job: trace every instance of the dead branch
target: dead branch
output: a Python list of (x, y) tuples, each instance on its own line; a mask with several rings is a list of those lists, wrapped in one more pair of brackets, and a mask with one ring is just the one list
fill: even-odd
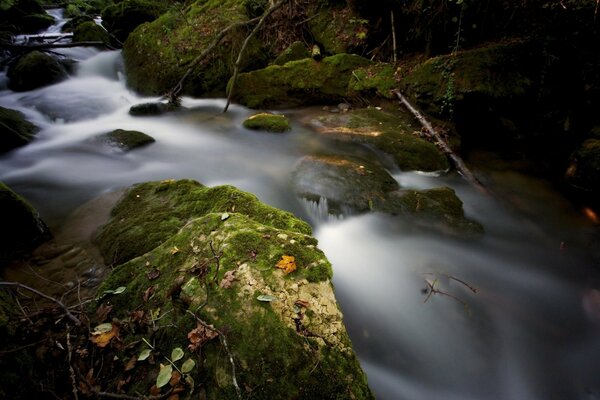
[(33, 293), (54, 303), (58, 305), (64, 312), (66, 316), (78, 326), (81, 324), (80, 320), (73, 315), (65, 304), (60, 301), (37, 290), (26, 285), (16, 282), (0, 282), (0, 287), (9, 287), (23, 289)]
[(269, 9), (266, 10), (260, 18), (258, 23), (246, 38), (238, 54), (237, 60), (234, 65), (234, 71), (230, 86), (226, 105), (225, 106), (223, 112), (227, 112), (233, 95), (235, 86), (239, 72), (239, 68), (242, 60), (243, 55), (247, 46), (249, 42), (256, 34), (260, 29), (269, 15), (270, 15), (285, 3), (288, 0), (281, 0), (276, 3), (271, 5)]
[(173, 389), (170, 389), (164, 394), (156, 396), (133, 396), (125, 394), (120, 394), (108, 392), (103, 392), (96, 389), (87, 379), (76, 366), (74, 369), (77, 375), (81, 381), (83, 381), (88, 388), (95, 396), (99, 397), (119, 399), (128, 400), (160, 400), (165, 398), (172, 394)]
[(470, 184), (481, 192), (489, 195), (488, 191), (483, 185), (472, 173), (465, 164), (461, 157), (456, 154), (450, 147), (445, 139), (435, 130), (431, 124), (406, 98), (399, 90), (393, 90), (392, 92), (398, 97), (401, 102), (413, 115), (421, 124), (425, 129), (427, 136), (434, 141), (451, 160), (457, 170)]
[(241, 400), (242, 398), (241, 390), (237, 381), (236, 366), (231, 352), (228, 345), (226, 337), (220, 330), (211, 326), (206, 323), (194, 313), (190, 310), (186, 310), (186, 312), (195, 318), (197, 322), (207, 329), (209, 329), (217, 333), (220, 341), (228, 355), (232, 370), (232, 381), (237, 393), (238, 398)]

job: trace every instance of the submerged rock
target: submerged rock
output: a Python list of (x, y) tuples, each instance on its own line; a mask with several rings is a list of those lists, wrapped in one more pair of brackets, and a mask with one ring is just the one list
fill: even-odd
[(25, 145), (32, 141), (39, 130), (39, 128), (25, 119), (24, 115), (18, 111), (1, 107), (0, 108), (0, 154), (21, 146)]
[(124, 151), (129, 151), (155, 142), (155, 139), (148, 135), (142, 132), (130, 130), (118, 129), (102, 135), (98, 137), (99, 140), (106, 142), (119, 148)]
[(446, 170), (450, 167), (444, 153), (432, 143), (414, 134), (421, 130), (410, 115), (397, 112), (393, 114), (376, 108), (364, 108), (349, 111), (345, 113), (333, 113), (325, 112), (309, 119), (308, 124), (321, 133), (344, 140), (349, 140), (372, 145), (393, 157), (394, 161), (401, 170), (432, 171)]
[(0, 225), (0, 266), (14, 258), (24, 254), (32, 250), (38, 245), (48, 239), (50, 235), (47, 227), (35, 209), (22, 197), (13, 191), (0, 181), (0, 218), (2, 222)]
[(271, 132), (284, 132), (291, 129), (289, 121), (285, 116), (281, 115), (274, 114), (268, 113), (258, 113), (260, 114), (255, 114), (249, 117), (243, 122), (243, 126), (248, 129), (255, 130), (261, 130)]
[[(193, 358), (201, 345), (202, 361), (188, 375), (202, 385), (203, 397), (209, 399), (237, 398), (236, 383), (245, 391), (252, 387), (252, 397), (267, 399), (300, 399), (335, 398), (373, 399), (372, 395), (352, 349), (331, 284), (331, 266), (310, 235), (310, 226), (290, 214), (262, 204), (253, 196), (229, 186), (208, 188), (192, 181), (167, 181), (141, 184), (130, 189), (113, 211), (113, 218), (100, 234), (99, 241), (108, 260), (115, 260), (115, 267), (100, 289), (100, 293), (124, 286), (120, 294), (110, 298), (113, 322), (128, 320), (133, 309), (160, 321), (160, 327), (154, 336), (145, 329), (150, 320), (137, 320), (142, 329), (121, 330), (120, 339), (127, 344), (140, 340), (140, 346), (118, 349), (118, 359), (127, 360), (144, 350), (141, 337), (153, 343), (153, 355), (170, 354), (174, 347), (184, 348), (184, 359)], [(138, 362), (132, 372), (132, 383), (123, 387), (127, 393), (148, 392), (155, 383), (159, 365)], [(228, 343), (225, 352), (219, 341), (218, 334)], [(236, 375), (231, 374), (230, 361), (236, 364)], [(203, 323), (199, 324), (193, 314), (194, 310)], [(110, 377), (116, 385), (120, 376)], [(204, 327), (209, 324), (219, 331)], [(130, 244), (137, 249), (131, 253)]]
[(27, 91), (56, 83), (61, 81), (67, 78), (67, 73), (65, 67), (55, 58), (47, 54), (37, 51), (32, 51), (22, 57), (14, 64), (9, 67), (7, 74), (9, 79), (8, 86), (11, 90), (18, 91)]

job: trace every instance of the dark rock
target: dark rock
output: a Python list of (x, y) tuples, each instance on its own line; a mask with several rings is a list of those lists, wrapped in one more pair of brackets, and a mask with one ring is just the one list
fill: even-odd
[(62, 26), (61, 31), (64, 32), (72, 32), (80, 25), (85, 22), (94, 22), (94, 20), (92, 16), (86, 15), (81, 15), (73, 17), (69, 20)]
[(48, 27), (54, 23), (54, 18), (46, 13), (44, 9), (37, 0), (17, 0), (7, 9), (2, 8), (2, 12), (0, 15), (0, 30), (6, 30), (16, 34), (27, 33), (36, 33)]
[(11, 90), (18, 91), (26, 91), (31, 90), (59, 82), (67, 78), (67, 73), (63, 65), (53, 57), (47, 54), (37, 51), (32, 51), (22, 57), (8, 69), (7, 75), (9, 79), (8, 86)]
[(98, 139), (108, 143), (111, 145), (115, 146), (124, 151), (129, 151), (155, 142), (155, 139), (145, 133), (137, 131), (118, 129), (100, 136)]
[(135, 28), (143, 23), (153, 21), (168, 10), (169, 3), (164, 1), (142, 0), (125, 0), (111, 5), (105, 8), (102, 12), (102, 16), (103, 24), (109, 32), (115, 36), (120, 42), (125, 42), (128, 36)]
[(148, 103), (143, 103), (132, 106), (129, 111), (129, 114), (133, 116), (155, 116), (160, 115), (172, 110), (168, 104), (159, 102), (150, 102)]
[(26, 200), (17, 194), (4, 184), (0, 182), (0, 218), (2, 222), (0, 225), (0, 265), (3, 265), (9, 261), (30, 251), (50, 237), (48, 229), (44, 222), (42, 221), (37, 212)]
[(38, 127), (26, 120), (23, 114), (17, 111), (0, 107), (0, 154), (21, 146), (25, 145), (32, 141), (39, 129)]
[(73, 42), (82, 42), (91, 41), (102, 42), (106, 44), (110, 44), (110, 37), (107, 31), (103, 28), (92, 21), (88, 21), (82, 23), (77, 26), (73, 32)]

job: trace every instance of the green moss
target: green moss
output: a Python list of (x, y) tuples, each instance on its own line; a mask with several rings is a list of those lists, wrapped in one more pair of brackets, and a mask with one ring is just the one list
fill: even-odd
[(39, 130), (39, 128), (26, 120), (23, 114), (15, 110), (0, 107), (0, 154), (21, 146), (25, 145), (32, 141)]
[[(169, 11), (153, 22), (141, 26), (130, 34), (124, 46), (123, 53), (129, 86), (144, 94), (161, 94), (171, 89), (187, 71), (191, 62), (210, 44), (217, 33), (234, 22), (247, 20), (243, 0), (197, 1), (184, 10), (177, 9)], [(206, 95), (223, 95), (226, 84), (233, 71), (234, 57), (246, 36), (246, 32), (241, 29), (230, 32), (225, 40), (212, 50), (194, 70), (192, 75), (185, 82), (183, 93), (197, 96)], [(265, 66), (266, 60), (263, 44), (255, 38), (250, 41), (245, 53), (242, 70), (254, 66)], [(153, 54), (152, 58), (148, 59), (147, 54)]]
[(349, 89), (362, 95), (367, 95), (376, 94), (385, 98), (391, 99), (396, 97), (390, 92), (398, 86), (394, 75), (395, 73), (394, 67), (389, 64), (379, 63), (356, 69), (353, 73), (349, 85)]
[(311, 59), (306, 59), (289, 62), (282, 66), (273, 65), (261, 70), (240, 74), (237, 81), (234, 96), (236, 101), (251, 108), (255, 108), (288, 105), (297, 105), (324, 102), (341, 101), (348, 96), (348, 85), (353, 69), (369, 64), (369, 61), (357, 55), (339, 54), (334, 56), (328, 57), (319, 62)]
[(260, 114), (255, 114), (249, 117), (243, 122), (243, 126), (248, 129), (257, 130), (262, 130), (270, 132), (284, 132), (291, 129), (289, 121), (285, 116), (267, 113), (258, 113)]
[(124, 0), (110, 5), (102, 11), (102, 16), (103, 24), (111, 34), (115, 35), (122, 43), (126, 40), (130, 32), (143, 23), (153, 21), (168, 10), (170, 5), (168, 1), (146, 0)]
[(36, 0), (11, 0), (0, 3), (0, 31), (5, 30), (16, 34), (27, 33), (36, 33), (48, 27), (54, 23), (54, 18), (46, 13), (40, 3)]
[(101, 141), (105, 141), (125, 151), (127, 151), (153, 143), (155, 139), (148, 135), (142, 132), (136, 131), (118, 129), (100, 136), (99, 138)]
[(79, 42), (94, 41), (101, 42), (106, 44), (110, 44), (110, 37), (107, 31), (92, 21), (87, 21), (79, 24), (73, 32), (73, 42)]
[(242, 213), (261, 223), (282, 229), (310, 234), (311, 230), (308, 224), (296, 218), (289, 213), (264, 205), (253, 195), (229, 186), (220, 186), (209, 189), (192, 180), (179, 180), (147, 183), (135, 186), (126, 194), (113, 211), (113, 220), (103, 228), (97, 238), (102, 254), (107, 262), (118, 264), (148, 252), (174, 234), (191, 219), (210, 213)]
[(37, 51), (32, 51), (23, 56), (14, 64), (9, 69), (7, 73), (9, 80), (8, 87), (15, 91), (28, 91), (64, 80), (67, 76), (65, 68), (53, 57), (47, 54)]
[(356, 52), (367, 43), (368, 27), (368, 21), (362, 18), (349, 7), (328, 6), (316, 8), (313, 12), (308, 23), (312, 36), (316, 42), (320, 43), (327, 54), (351, 53)]
[(310, 57), (310, 54), (303, 42), (297, 41), (291, 44), (287, 49), (280, 53), (277, 57), (273, 62), (273, 64), (278, 65), (283, 65), (287, 63), (287, 62), (299, 60)]

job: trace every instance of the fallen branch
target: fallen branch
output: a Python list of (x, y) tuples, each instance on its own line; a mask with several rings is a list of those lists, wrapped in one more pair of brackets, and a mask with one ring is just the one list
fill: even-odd
[(269, 9), (266, 10), (260, 18), (258, 23), (246, 38), (238, 54), (237, 60), (234, 65), (234, 71), (230, 86), (226, 105), (225, 106), (223, 112), (227, 112), (233, 95), (235, 86), (239, 72), (239, 67), (241, 63), (243, 55), (248, 44), (251, 39), (260, 29), (269, 15), (270, 15), (285, 3), (288, 0), (281, 0), (276, 3), (271, 5)]
[(0, 287), (10, 287), (22, 289), (29, 291), (56, 304), (61, 308), (62, 308), (66, 316), (78, 326), (81, 324), (80, 320), (73, 315), (65, 304), (60, 301), (37, 290), (26, 285), (16, 282), (0, 282)]
[(392, 92), (396, 95), (405, 107), (409, 110), (425, 129), (427, 136), (435, 141), (435, 142), (452, 161), (457, 170), (470, 184), (483, 193), (490, 194), (479, 180), (475, 177), (462, 160), (450, 147), (446, 141), (433, 127), (429, 121), (413, 106), (399, 90), (393, 90)]

